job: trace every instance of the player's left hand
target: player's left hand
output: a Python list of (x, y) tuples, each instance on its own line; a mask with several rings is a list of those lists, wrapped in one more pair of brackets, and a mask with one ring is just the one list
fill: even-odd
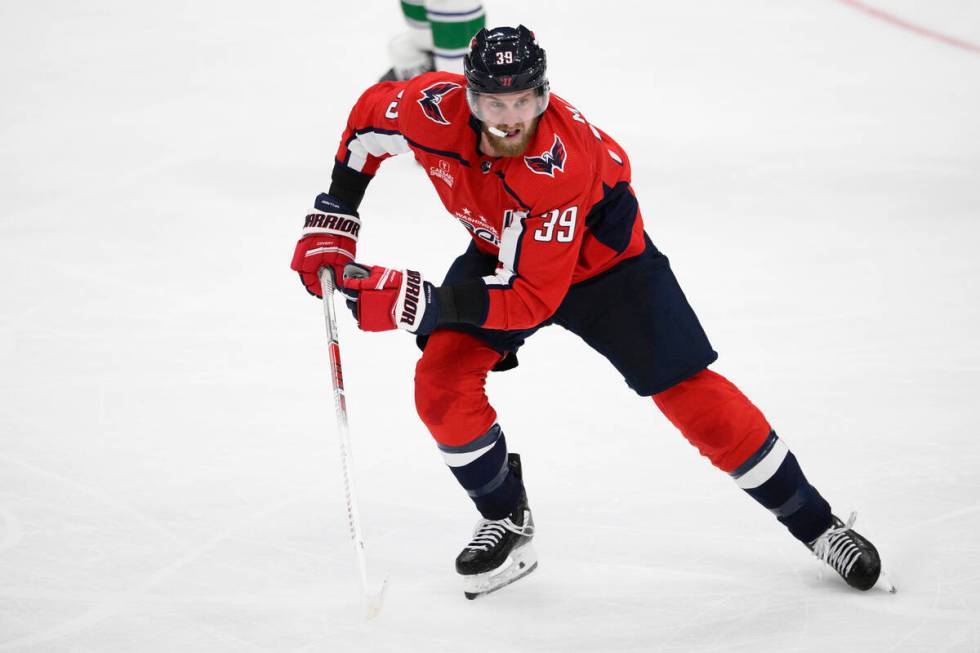
[(323, 267), (331, 267), (338, 282), (346, 264), (354, 260), (358, 235), (360, 228), (360, 220), (356, 211), (348, 206), (341, 199), (322, 192), (316, 199), (312, 212), (307, 215), (301, 239), (297, 242), (291, 264), (293, 270), (298, 272), (303, 283), (309, 293), (318, 297), (322, 297), (322, 290), (319, 279), (319, 270)]
[(423, 279), (421, 273), (411, 270), (395, 270), (379, 266), (371, 266), (352, 262), (344, 268), (344, 280), (341, 289), (347, 297), (347, 304), (353, 313), (360, 329), (366, 331), (385, 331), (401, 328), (418, 335), (430, 334), (438, 322), (439, 304), (435, 286)]

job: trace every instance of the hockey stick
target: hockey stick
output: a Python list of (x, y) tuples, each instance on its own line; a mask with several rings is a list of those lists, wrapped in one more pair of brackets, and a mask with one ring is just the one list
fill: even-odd
[(369, 619), (377, 615), (381, 610), (387, 583), (387, 576), (376, 593), (369, 589), (364, 539), (360, 524), (358, 508), (355, 491), (352, 464), (351, 445), (338, 337), (338, 332), (333, 298), (335, 289), (334, 272), (329, 268), (320, 268), (319, 275), (322, 290), (323, 306), (328, 341), (331, 372), (339, 436), (340, 453), (350, 534), (354, 545), (363, 591), (367, 606), (367, 615)]

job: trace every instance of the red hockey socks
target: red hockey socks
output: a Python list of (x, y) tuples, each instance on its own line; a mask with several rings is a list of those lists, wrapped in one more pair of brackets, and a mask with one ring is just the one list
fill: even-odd
[(496, 422), (496, 414), (485, 395), (485, 383), (488, 372), (501, 358), (500, 354), (475, 337), (460, 332), (441, 330), (432, 334), (416, 367), (416, 405), (419, 415), (436, 441), (447, 465), (485, 519), (502, 519), (512, 512), (524, 494), (523, 482), (511, 469), (507, 462), (507, 449), (504, 434)]
[(485, 383), (488, 372), (501, 359), (501, 354), (473, 336), (460, 332), (439, 329), (429, 337), (422, 356), (416, 367), (415, 382), (415, 397), (418, 414), (438, 443), (456, 447), (465, 444), (485, 433), (496, 422), (496, 413), (489, 403), (485, 393)]
[(658, 407), (692, 444), (717, 467), (730, 474), (738, 486), (777, 517), (797, 539), (808, 544), (830, 526), (831, 520), (830, 506), (807, 480), (794, 456), (771, 428), (764, 416), (730, 381), (710, 370), (704, 370), (685, 381), (653, 397)]
[(726, 378), (710, 370), (706, 369), (663, 392), (653, 395), (653, 400), (668, 419), (695, 447), (717, 467), (731, 473), (762, 445), (771, 429), (764, 415)]

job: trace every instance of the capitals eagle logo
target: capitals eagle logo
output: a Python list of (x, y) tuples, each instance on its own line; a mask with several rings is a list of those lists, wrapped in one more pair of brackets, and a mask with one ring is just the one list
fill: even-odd
[(421, 98), (417, 100), (427, 118), (439, 124), (446, 125), (450, 124), (443, 114), (439, 106), (444, 97), (455, 89), (462, 88), (459, 84), (448, 82), (437, 82), (421, 91)]
[(565, 146), (556, 133), (552, 147), (538, 156), (525, 156), (524, 160), (529, 169), (535, 173), (554, 177), (554, 171), (557, 170), (563, 172), (567, 157)]

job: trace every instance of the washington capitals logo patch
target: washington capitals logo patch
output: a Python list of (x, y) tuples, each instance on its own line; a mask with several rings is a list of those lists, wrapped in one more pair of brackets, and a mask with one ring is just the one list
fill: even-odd
[(444, 97), (454, 90), (462, 87), (458, 84), (449, 82), (438, 82), (422, 90), (420, 99), (417, 100), (427, 118), (439, 124), (446, 125), (450, 124), (443, 114), (439, 106)]
[(557, 170), (563, 172), (567, 157), (565, 146), (556, 133), (552, 147), (538, 156), (525, 156), (524, 160), (529, 169), (535, 173), (554, 177), (554, 171)]

